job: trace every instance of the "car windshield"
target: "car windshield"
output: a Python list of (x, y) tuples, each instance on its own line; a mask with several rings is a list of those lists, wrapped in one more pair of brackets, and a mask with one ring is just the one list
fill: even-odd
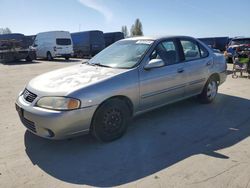
[(92, 64), (94, 64), (100, 66), (116, 68), (131, 68), (137, 64), (141, 58), (142, 57), (153, 42), (152, 40), (124, 40), (115, 43), (109, 47), (102, 51), (94, 57), (87, 63)]
[(232, 40), (231, 45), (239, 45), (246, 44), (250, 44), (250, 38), (246, 38), (248, 39), (236, 39)]

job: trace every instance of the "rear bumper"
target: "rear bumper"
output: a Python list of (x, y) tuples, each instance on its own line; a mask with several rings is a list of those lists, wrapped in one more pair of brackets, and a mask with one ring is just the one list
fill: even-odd
[(92, 118), (94, 113), (96, 109), (96, 106), (74, 110), (68, 111), (57, 111), (45, 109), (33, 106), (25, 101), (22, 96), (19, 96), (16, 102), (16, 108), (18, 112), (21, 121), (26, 128), (31, 132), (41, 137), (52, 139), (64, 139), (88, 133), (90, 128)]
[(74, 54), (72, 53), (68, 54), (55, 54), (56, 57), (60, 57), (69, 58), (74, 56)]
[(220, 80), (220, 85), (224, 83), (226, 81), (227, 75), (227, 71), (226, 70), (224, 71), (220, 73), (219, 72)]

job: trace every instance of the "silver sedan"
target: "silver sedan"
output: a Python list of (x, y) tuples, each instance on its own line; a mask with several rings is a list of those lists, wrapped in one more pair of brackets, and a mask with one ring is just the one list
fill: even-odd
[(214, 53), (210, 48), (194, 38), (182, 36), (177, 36), (173, 37), (153, 38), (142, 37), (125, 39), (117, 42), (104, 50), (87, 62), (77, 65), (43, 74), (33, 79), (27, 84), (25, 89), (19, 95), (16, 101), (16, 108), (22, 122), (27, 129), (38, 136), (51, 139), (62, 139), (88, 133), (92, 133), (96, 138), (102, 141), (112, 141), (122, 136), (125, 132), (127, 127), (134, 116), (149, 111), (167, 104), (195, 96), (203, 103), (210, 103), (215, 99), (219, 85), (225, 81), (226, 77), (226, 64), (223, 55)]

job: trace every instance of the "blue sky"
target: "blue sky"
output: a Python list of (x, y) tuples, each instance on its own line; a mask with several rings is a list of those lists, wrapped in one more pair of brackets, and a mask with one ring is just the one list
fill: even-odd
[(142, 21), (144, 34), (149, 36), (168, 35), (188, 35), (196, 37), (225, 36), (250, 36), (249, 12), (250, 8), (250, 0), (231, 1), (227, 0), (211, 0), (207, 1), (203, 0), (129, 0), (0, 0), (0, 27), (9, 27), (14, 32), (19, 32), (29, 35), (44, 31), (57, 30), (66, 30), (72, 32), (98, 29), (105, 32), (114, 31), (120, 31), (122, 25), (127, 25), (129, 29), (134, 22), (137, 17)]

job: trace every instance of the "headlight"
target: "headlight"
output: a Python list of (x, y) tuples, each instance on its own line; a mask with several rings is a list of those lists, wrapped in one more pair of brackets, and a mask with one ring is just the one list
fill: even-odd
[(42, 97), (36, 104), (36, 105), (42, 108), (44, 108), (56, 110), (72, 110), (80, 108), (80, 100), (72, 98), (64, 97)]

